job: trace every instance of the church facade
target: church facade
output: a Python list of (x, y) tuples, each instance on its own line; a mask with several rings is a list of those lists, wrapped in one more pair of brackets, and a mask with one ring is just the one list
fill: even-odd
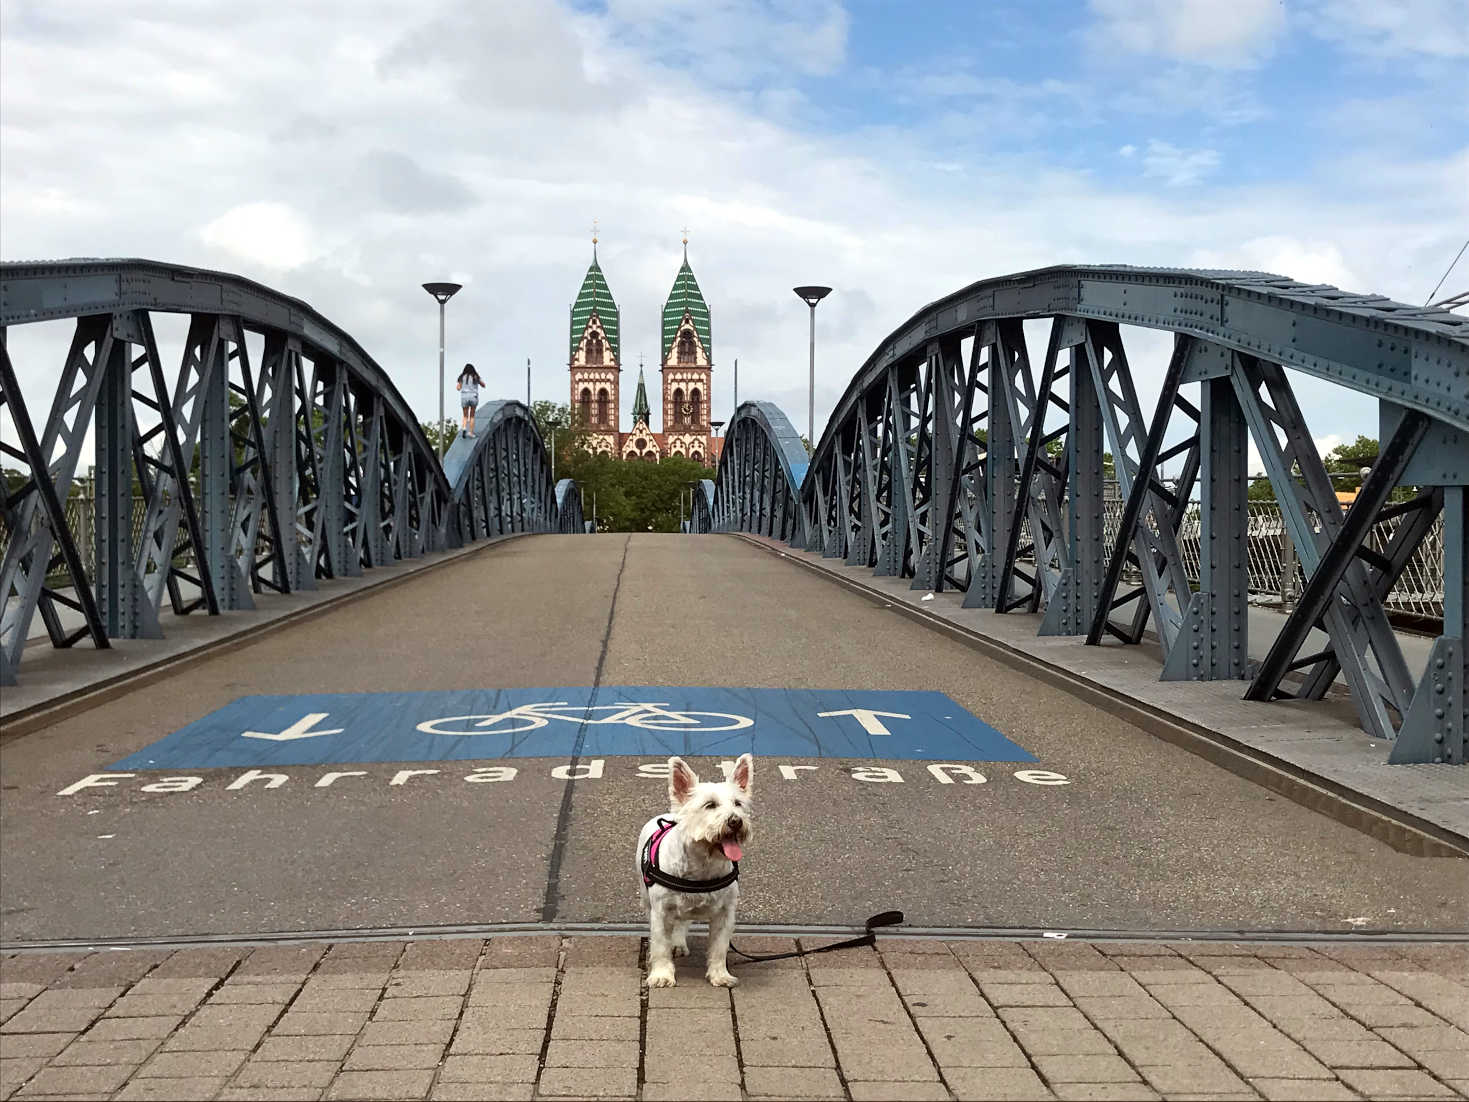
[(644, 372), (640, 362), (630, 430), (621, 431), (620, 377), (622, 372), (620, 312), (597, 260), (594, 237), (594, 257), (571, 309), (569, 373), (571, 414), (584, 433), (584, 446), (594, 453), (627, 460), (657, 462), (675, 455), (714, 467), (724, 441), (714, 434), (710, 425), (713, 369), (710, 312), (688, 262), (686, 239), (683, 260), (661, 314), (660, 353), (660, 431), (654, 432)]

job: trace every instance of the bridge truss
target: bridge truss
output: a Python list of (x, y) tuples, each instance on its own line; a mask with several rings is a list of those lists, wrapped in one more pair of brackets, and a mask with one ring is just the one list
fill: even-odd
[[(1068, 266), (982, 281), (922, 309), (884, 341), (853, 378), (810, 459), (783, 415), (764, 403), (743, 404), (730, 422), (711, 509), (711, 530), (757, 532), (886, 575), (912, 577), (914, 589), (962, 589), (965, 607), (1038, 613), (1040, 633), (1138, 644), (1150, 633), (1162, 647), (1164, 680), (1246, 679), (1248, 700), (1321, 699), (1338, 677), (1346, 682), (1366, 732), (1392, 742), (1391, 762), (1464, 762), (1466, 753), (1466, 496), (1469, 492), (1469, 318), (1259, 273)], [(1306, 578), (1305, 590), (1262, 662), (1250, 662), (1247, 649), (1247, 456), (1253, 440)], [(1381, 453), (1350, 509), (1342, 509), (1297, 402), (1286, 368), (1377, 398), (1381, 413)], [(1421, 675), (1409, 670), (1383, 600), (1440, 517), (1444, 541), (1444, 626)], [(1121, 327), (1162, 330), (1173, 336), (1156, 409), (1142, 408)], [(1185, 571), (1179, 535), (1186, 518), (1199, 527), (1199, 585)], [(1124, 499), (1120, 529), (1109, 541), (1103, 525), (1104, 486), (1116, 482)], [(1033, 364), (1024, 327), (1049, 326), (1043, 359)]]
[[(13, 684), (36, 612), (54, 647), (162, 636), (161, 615), (254, 608), (253, 594), (315, 589), (317, 579), (359, 575), (362, 570), (508, 532), (580, 530), (578, 494), (551, 484), (547, 455), (527, 409), (521, 402), (490, 402), (480, 414), (477, 438), (456, 440), (442, 468), (416, 418), (383, 369), (348, 335), (302, 302), (237, 276), (142, 260), (0, 264), (0, 444), (6, 470), (0, 574), (5, 603), (0, 632), (0, 683)], [(70, 325), (69, 348), (57, 371), (44, 422), (26, 401), (8, 337), (12, 326)], [(93, 454), (90, 515), (68, 519), (68, 508), (90, 443)], [(179, 337), (167, 362), (159, 332)]]

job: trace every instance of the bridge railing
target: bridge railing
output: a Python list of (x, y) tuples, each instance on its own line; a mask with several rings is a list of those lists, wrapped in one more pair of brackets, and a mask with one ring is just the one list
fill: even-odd
[[(920, 310), (880, 344), (849, 383), (799, 483), (799, 519), (776, 530), (771, 522), (796, 478), (769, 478), (779, 436), (747, 417), (745, 448), (718, 483), (724, 528), (763, 532), (886, 575), (912, 577), (914, 589), (962, 589), (965, 607), (1038, 613), (1040, 633), (1137, 644), (1151, 634), (1164, 651), (1162, 678), (1184, 680), (1246, 679), (1248, 700), (1320, 699), (1340, 677), (1347, 685), (1365, 731), (1392, 744), (1391, 761), (1463, 762), (1469, 749), (1466, 647), (1466, 496), (1469, 492), (1469, 318), (1260, 273), (1102, 268), (1055, 268), (978, 282)], [(1305, 583), (1281, 631), (1258, 665), (1248, 659), (1249, 527), (1246, 461), (1252, 441), (1263, 463)], [(1350, 509), (1343, 511), (1299, 407), (1287, 367), (1379, 400), (1382, 452)], [(1393, 588), (1436, 530), (1443, 531), (1443, 623), (1425, 671), (1410, 672), (1384, 607)], [(1141, 407), (1122, 326), (1164, 330), (1174, 337), (1155, 411)], [(1103, 484), (1111, 476), (1121, 486), (1121, 515), (1109, 532)], [(1050, 322), (1044, 354), (1033, 363), (1024, 325)], [(1185, 553), (1189, 518), (1197, 517), (1199, 552), (1196, 578)]]
[(716, 493), (714, 480), (702, 479), (692, 486), (691, 512), (685, 527), (686, 532), (700, 534), (711, 533), (714, 529), (714, 505)]
[[(13, 683), (37, 612), (54, 647), (161, 636), (161, 614), (253, 608), (253, 593), (312, 590), (318, 578), (339, 577), (504, 531), (555, 531), (560, 523), (544, 449), (520, 403), (494, 403), (480, 439), (464, 442), (465, 462), (447, 477), (411, 410), (385, 372), (351, 337), (304, 303), (238, 276), (140, 260), (0, 264), (0, 336), (14, 338), (18, 327), (63, 327), (55, 344), (66, 348), (44, 403), (27, 404), (7, 339), (0, 340), (0, 441), (7, 481), (0, 519), (0, 585), (5, 601), (0, 630), (0, 683)], [(91, 509), (84, 525), (67, 519), (84, 453), (94, 450)], [(492, 484), (499, 513), (486, 513), (484, 490)]]
[(804, 443), (783, 412), (770, 402), (748, 402), (740, 404), (726, 427), (725, 442), (714, 482), (711, 529), (716, 532), (743, 531), (779, 539), (798, 547), (806, 547), (809, 536), (808, 523), (800, 501), (800, 489), (807, 472), (808, 456)]
[(447, 544), (454, 547), (481, 539), (516, 533), (562, 531), (561, 510), (563, 495), (571, 491), (579, 514), (579, 496), (571, 479), (552, 484), (550, 473), (550, 458), (528, 406), (516, 400), (496, 400), (481, 405), (476, 412), (476, 435), (472, 438), (459, 433), (443, 457), (443, 470), (452, 487)]
[(573, 479), (563, 479), (556, 482), (555, 493), (558, 520), (557, 531), (564, 534), (587, 534), (589, 530), (588, 523), (584, 517), (581, 487)]

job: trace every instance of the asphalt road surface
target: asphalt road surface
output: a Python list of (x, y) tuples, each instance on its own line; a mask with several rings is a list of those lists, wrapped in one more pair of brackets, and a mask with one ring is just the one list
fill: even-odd
[[(767, 756), (756, 761), (756, 834), (742, 861), (743, 922), (859, 924), (871, 912), (898, 907), (915, 926), (1142, 930), (1463, 930), (1469, 911), (1469, 861), (1405, 856), (1340, 823), (1305, 809), (847, 590), (735, 537), (652, 535), (546, 536), (512, 540), (180, 672), (5, 745), (0, 756), (0, 937), (7, 943), (47, 939), (220, 935), (507, 922), (638, 921), (633, 848), (641, 824), (667, 807), (656, 754), (534, 758), (481, 759), (285, 765), (242, 783), (243, 767), (142, 770), (76, 788), (159, 739), (244, 696), (628, 685), (939, 691), (1039, 759), (1034, 763), (952, 759), (970, 771), (933, 769), (931, 760)], [(718, 758), (693, 757), (702, 775), (718, 773)]]

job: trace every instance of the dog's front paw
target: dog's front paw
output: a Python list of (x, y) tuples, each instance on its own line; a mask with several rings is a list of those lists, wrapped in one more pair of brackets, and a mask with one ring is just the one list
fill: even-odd
[(648, 988), (676, 987), (676, 977), (673, 968), (656, 968), (650, 971), (648, 977)]
[(706, 976), (710, 984), (719, 987), (732, 987), (737, 985), (739, 981), (724, 966), (717, 969), (710, 969)]
[(675, 958), (681, 957), (689, 955), (690, 951), (686, 943), (675, 943), (672, 947), (672, 953)]

